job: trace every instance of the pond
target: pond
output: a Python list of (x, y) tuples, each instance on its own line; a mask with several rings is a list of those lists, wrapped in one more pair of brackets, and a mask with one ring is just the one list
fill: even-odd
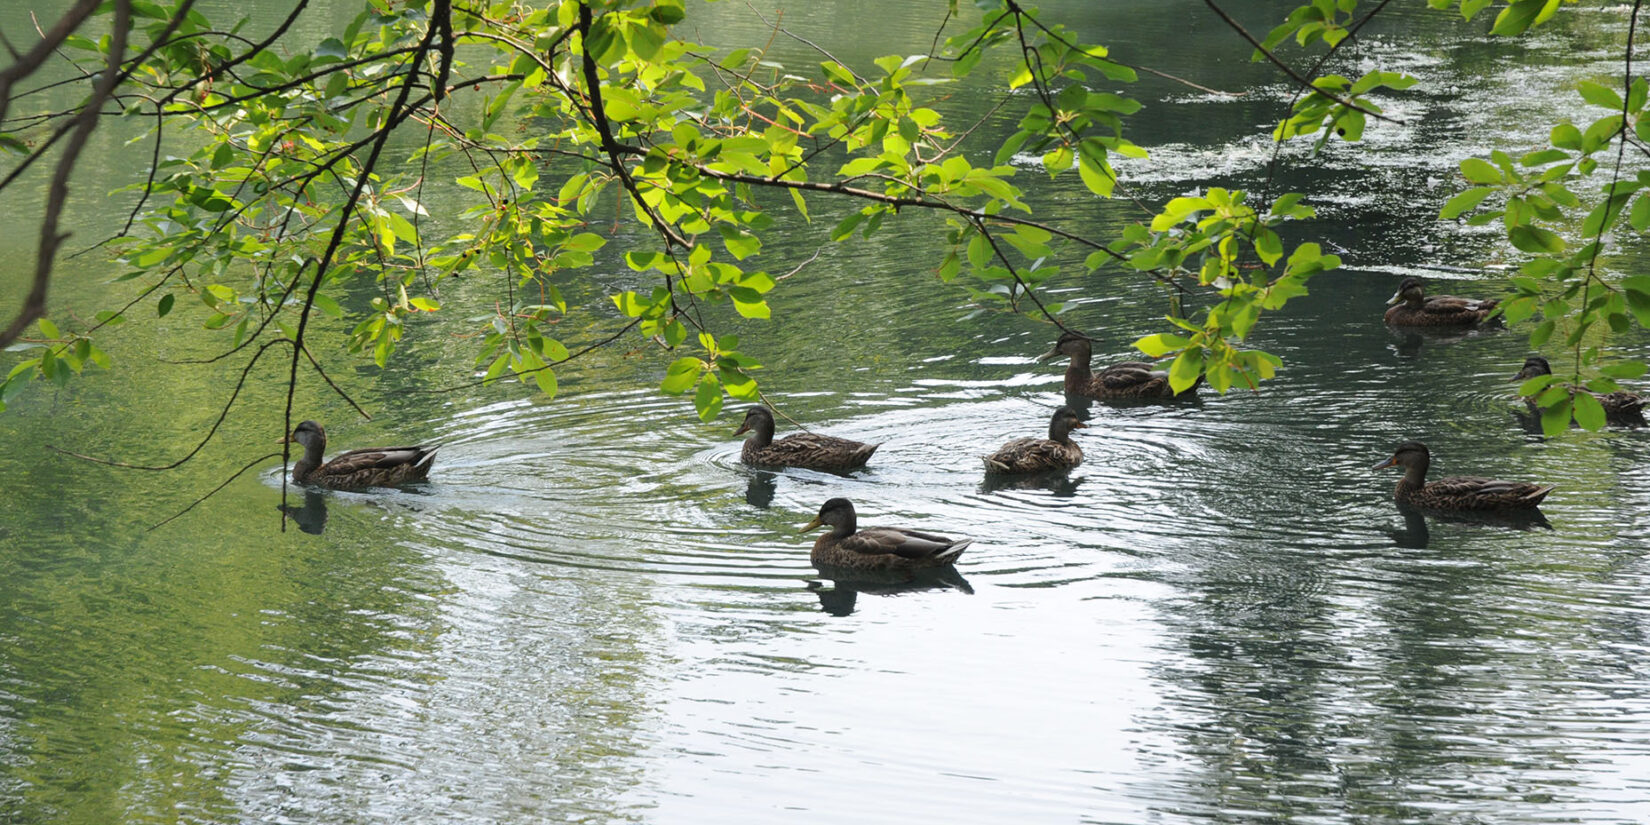
[[(1321, 212), (1300, 233), (1324, 239), (1347, 263), (1258, 327), (1253, 344), (1283, 357), (1286, 369), (1261, 388), (1168, 405), (1087, 405), (1083, 464), (1063, 477), (1023, 487), (987, 484), (979, 458), (1010, 438), (1041, 433), (1063, 397), (1060, 364), (1035, 362), (1058, 331), (1030, 316), (974, 312), (965, 293), (936, 281), (944, 225), (932, 216), (903, 215), (867, 242), (827, 244), (833, 204), (771, 236), (760, 258), (771, 273), (801, 268), (773, 294), (773, 322), (729, 323), (764, 364), (763, 388), (787, 415), (821, 432), (883, 444), (863, 473), (755, 472), (739, 463), (738, 408), (702, 425), (687, 401), (655, 392), (669, 359), (630, 337), (563, 368), (553, 401), (513, 384), (472, 388), (475, 320), (491, 312), (490, 283), (453, 286), (446, 321), (417, 328), (387, 371), (332, 349), (321, 357), (374, 418), (365, 422), (317, 381), (300, 384), (300, 416), (326, 422), (336, 448), (416, 441), (441, 443), (430, 483), (400, 491), (293, 493), (283, 532), (279, 468), (271, 461), (165, 525), (280, 435), (284, 372), (260, 370), (200, 458), (170, 473), (124, 470), (67, 459), (47, 445), (138, 463), (168, 463), (190, 450), (217, 418), (245, 361), (176, 365), (214, 354), (185, 313), (126, 325), (111, 346), (118, 365), (59, 390), (34, 385), (0, 419), (0, 822), (1097, 822), (1641, 822), (1650, 817), (1649, 430), (1541, 435), (1522, 417), (1509, 380), (1528, 353), (1525, 328), (1448, 337), (1393, 333), (1379, 321), (1388, 295), (1409, 274), (1452, 293), (1494, 298), (1500, 270), (1519, 261), (1498, 232), (1434, 219), (1459, 184), (1452, 158), (1536, 146), (1578, 79), (1616, 73), (1626, 14), (1573, 6), (1530, 41), (1492, 42), (1451, 14), (1405, 7), (1375, 26), (1350, 61), (1421, 73), (1424, 85), (1383, 102), (1404, 124), (1371, 124), (1364, 146), (1286, 147), (1275, 186), (1303, 191)], [(1153, 202), (1211, 185), (1261, 188), (1272, 156), (1266, 130), (1293, 92), (1197, 2), (1092, 4), (1068, 0), (1044, 9), (1131, 61), (1244, 96), (1230, 98), (1150, 76), (1128, 92), (1147, 105), (1128, 132), (1153, 158), (1121, 165), (1138, 196)], [(953, 574), (905, 584), (832, 581), (811, 568), (802, 525), (835, 496), (854, 500), (862, 520), (974, 538)], [(1464, 522), (1403, 514), (1391, 500), (1395, 475), (1370, 469), (1407, 438), (1430, 444), (1436, 471), (1556, 483), (1541, 525)], [(848, 63), (927, 50), (941, 7), (840, 1), (758, 7)], [(1163, 295), (1149, 279), (1112, 270), (1062, 280), (1063, 321), (1096, 337), (1096, 364), (1130, 357), (1130, 341), (1165, 328)], [(1052, 183), (1027, 162), (1022, 178), (1047, 216), (1103, 233), (1138, 217), (1125, 203), (1094, 204), (1072, 175)], [(693, 5), (682, 35), (722, 46), (768, 43), (771, 31), (748, 5)], [(112, 270), (93, 253), (64, 262), (54, 307), (98, 307)], [(82, 194), (141, 169), (144, 148), (106, 126)], [(988, 65), (965, 87), (934, 91), (948, 117), (983, 117), (1007, 74)], [(629, 222), (615, 229), (590, 295), (632, 279), (616, 256), (646, 238)], [(76, 249), (99, 237), (129, 203), (87, 196), (77, 210)], [(600, 310), (570, 316), (564, 341), (575, 348), (613, 334), (622, 322)], [(1249, 29), (1264, 32), (1291, 4), (1232, 3)], [(774, 60), (811, 68), (818, 53), (780, 35)], [(1615, 343), (1643, 358), (1650, 342), (1636, 333)], [(2, 241), (15, 257), (28, 255), (29, 232)], [(1012, 129), (999, 112), (982, 129)]]

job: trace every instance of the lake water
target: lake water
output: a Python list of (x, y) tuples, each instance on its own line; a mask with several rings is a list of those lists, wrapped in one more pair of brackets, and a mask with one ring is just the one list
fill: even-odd
[[(1033, 363), (1057, 332), (1031, 316), (972, 312), (962, 291), (936, 283), (944, 227), (934, 216), (904, 214), (868, 242), (831, 246), (773, 295), (774, 322), (725, 322), (766, 365), (762, 387), (787, 414), (820, 431), (884, 444), (863, 474), (753, 473), (738, 462), (737, 407), (709, 426), (655, 387), (670, 359), (630, 338), (560, 369), (561, 395), (548, 401), (514, 385), (433, 391), (464, 383), (496, 282), (448, 286), (446, 320), (416, 328), (388, 371), (371, 369), (334, 347), (320, 357), (375, 417), (365, 422), (315, 380), (301, 383), (299, 415), (326, 422), (337, 449), (386, 442), (442, 442), (431, 483), (413, 490), (295, 494), (283, 533), (278, 466), (247, 474), (189, 514), (153, 530), (280, 436), (284, 370), (266, 364), (201, 458), (168, 474), (121, 470), (65, 459), (45, 446), (158, 464), (186, 453), (216, 417), (245, 361), (178, 367), (167, 362), (211, 354), (191, 312), (125, 326), (109, 345), (118, 366), (58, 390), (35, 385), (0, 420), (0, 822), (969, 822), (1638, 823), (1650, 818), (1650, 431), (1573, 432), (1545, 440), (1518, 417), (1509, 380), (1528, 352), (1522, 328), (1450, 339), (1396, 334), (1379, 323), (1385, 300), (1406, 274), (1460, 295), (1497, 295), (1496, 271), (1520, 260), (1498, 234), (1433, 219), (1457, 185), (1452, 159), (1493, 148), (1534, 149), (1579, 79), (1615, 73), (1626, 14), (1569, 7), (1532, 40), (1493, 44), (1448, 14), (1405, 8), (1370, 31), (1349, 72), (1380, 64), (1423, 74), (1424, 86), (1382, 102), (1406, 125), (1371, 124), (1365, 147), (1287, 148), (1278, 186), (1305, 191), (1321, 212), (1298, 236), (1323, 238), (1348, 264), (1258, 328), (1253, 344), (1283, 356), (1286, 369), (1260, 389), (1168, 406), (1089, 406), (1083, 466), (1057, 481), (1024, 489), (986, 487), (979, 457), (1010, 438), (1041, 433), (1062, 397), (1060, 365)], [(1247, 94), (1233, 100), (1153, 79), (1130, 91), (1147, 105), (1128, 133), (1154, 155), (1121, 170), (1151, 202), (1214, 184), (1258, 189), (1270, 156), (1266, 127), (1292, 92), (1197, 3), (1072, 3), (1046, 9), (1127, 60)], [(975, 537), (955, 573), (907, 588), (822, 580), (797, 529), (831, 496), (852, 498), (862, 519)], [(1432, 445), (1435, 473), (1493, 475), (1559, 484), (1535, 529), (1407, 517), (1391, 501), (1396, 476), (1369, 468), (1412, 437)], [(783, 23), (849, 62), (927, 49), (940, 8), (841, 1), (783, 7)], [(1141, 276), (1109, 271), (1060, 281), (1066, 323), (1096, 336), (1096, 363), (1125, 358), (1135, 337), (1164, 329), (1162, 294)], [(1022, 178), (1046, 216), (1102, 235), (1139, 216), (1123, 203), (1093, 204), (1073, 175), (1053, 183), (1028, 165)], [(769, 32), (744, 4), (693, 6), (683, 34), (725, 46), (767, 43)], [(94, 253), (63, 265), (53, 310), (95, 310), (120, 291)], [(823, 245), (839, 204), (815, 200), (816, 220), (771, 236), (759, 261), (787, 272)], [(646, 236), (627, 223), (575, 300), (638, 282), (616, 257)], [(936, 87), (949, 117), (982, 111), (1006, 75), (999, 60), (962, 88)], [(79, 189), (77, 249), (120, 211), (90, 178)], [(101, 174), (119, 180), (145, 153), (111, 128), (95, 144)], [(563, 324), (569, 346), (598, 341), (622, 323), (601, 307)], [(1265, 31), (1290, 4), (1231, 3), (1251, 30)], [(780, 36), (774, 59), (805, 69), (820, 58)], [(1650, 340), (1637, 333), (1614, 343), (1643, 358)], [(5, 250), (25, 256), (32, 233), (15, 233)]]

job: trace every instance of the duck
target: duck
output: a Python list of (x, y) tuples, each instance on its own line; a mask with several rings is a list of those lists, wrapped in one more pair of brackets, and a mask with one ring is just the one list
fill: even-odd
[(1428, 483), (1425, 479), (1430, 463), (1430, 453), (1425, 445), (1417, 441), (1407, 441), (1398, 445), (1392, 456), (1372, 468), (1376, 470), (1397, 466), (1405, 467), (1405, 473), (1396, 486), (1395, 498), (1398, 503), (1422, 509), (1465, 511), (1493, 511), (1530, 510), (1537, 507), (1556, 486), (1466, 476), (1445, 478)]
[(1485, 321), (1498, 304), (1497, 299), (1484, 300), (1445, 295), (1426, 297), (1422, 281), (1413, 277), (1407, 277), (1401, 282), (1397, 291), (1387, 302), (1390, 306), (1384, 314), (1385, 324), (1396, 326), (1427, 326), (1460, 327), (1477, 326)]
[(1083, 451), (1070, 437), (1071, 430), (1087, 427), (1072, 408), (1063, 406), (1054, 411), (1049, 426), (1048, 438), (1025, 437), (1012, 440), (1001, 446), (997, 451), (983, 459), (988, 473), (1020, 474), (1071, 469), (1083, 461)]
[[(1153, 398), (1171, 398), (1177, 395), (1170, 386), (1168, 372), (1154, 369), (1148, 362), (1129, 361), (1116, 363), (1106, 367), (1097, 374), (1091, 373), (1092, 341), (1084, 335), (1066, 331), (1059, 338), (1050, 351), (1038, 357), (1036, 361), (1046, 361), (1065, 355), (1071, 358), (1065, 377), (1064, 387), (1068, 395), (1098, 399)], [(1201, 381), (1201, 376), (1196, 384), (1184, 391), (1179, 395), (1192, 395)]]
[[(1650, 400), (1637, 394), (1622, 391), (1607, 393), (1591, 393), (1600, 403), (1609, 419), (1618, 424), (1631, 424), (1642, 426), (1646, 424), (1642, 411)], [(1510, 380), (1516, 382), (1522, 382), (1540, 376), (1553, 374), (1547, 358), (1537, 355), (1528, 357), (1519, 372)], [(1525, 399), (1532, 409), (1539, 409), (1533, 397)]]
[(304, 447), (304, 455), (293, 464), (292, 479), (295, 483), (345, 490), (396, 486), (410, 482), (426, 480), (439, 445), (367, 448), (346, 451), (323, 463), (327, 434), (318, 422), (307, 420), (300, 423), (283, 442), (299, 444)]
[(771, 411), (763, 405), (749, 408), (741, 425), (733, 434), (752, 433), (742, 447), (742, 460), (747, 464), (760, 467), (797, 467), (828, 472), (843, 473), (863, 467), (881, 445), (810, 433), (796, 433), (774, 441), (775, 422)]
[(836, 497), (825, 501), (814, 519), (799, 530), (804, 533), (826, 524), (833, 528), (815, 541), (809, 558), (816, 567), (857, 570), (912, 571), (951, 565), (972, 542), (972, 538), (955, 539), (905, 528), (873, 527), (858, 531), (855, 508), (847, 498)]

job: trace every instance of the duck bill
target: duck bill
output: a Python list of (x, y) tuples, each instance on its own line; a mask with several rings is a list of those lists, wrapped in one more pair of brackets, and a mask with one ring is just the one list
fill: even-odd
[(746, 421), (739, 426), (732, 434), (735, 436), (748, 432), (750, 428), (748, 421)]
[(799, 533), (805, 533), (819, 527), (823, 524), (817, 516), (798, 530)]
[(1517, 383), (1525, 381), (1535, 377), (1528, 369), (1519, 371), (1516, 375), (1509, 379), (1509, 382)]
[(1037, 362), (1042, 362), (1054, 359), (1060, 357), (1061, 354), (1057, 345), (1049, 351), (1041, 355), (1037, 356), (1034, 360)]
[(278, 440), (274, 443), (280, 444), (293, 443), (297, 443), (295, 438), (291, 435), (290, 435)]
[(1390, 305), (1395, 305), (1403, 301), (1403, 290), (1394, 293), (1385, 304)]
[(1395, 466), (1397, 463), (1395, 455), (1373, 466), (1371, 470), (1380, 470)]
[(1074, 422), (1071, 426), (1072, 429), (1085, 429), (1090, 427), (1086, 424), (1079, 421), (1080, 422)]

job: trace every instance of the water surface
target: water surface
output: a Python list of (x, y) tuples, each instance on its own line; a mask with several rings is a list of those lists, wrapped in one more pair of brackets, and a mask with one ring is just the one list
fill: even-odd
[[(185, 315), (122, 328), (122, 366), (59, 391), (35, 386), (0, 421), (0, 822), (1099, 822), (1640, 822), (1650, 816), (1650, 644), (1646, 632), (1650, 433), (1619, 430), (1542, 439), (1520, 421), (1507, 380), (1527, 354), (1521, 329), (1450, 338), (1395, 334), (1378, 323), (1384, 300), (1408, 273), (1461, 295), (1494, 296), (1496, 268), (1518, 261), (1494, 233), (1432, 220), (1456, 185), (1451, 158), (1492, 148), (1533, 149), (1577, 79), (1611, 71), (1627, 19), (1611, 11), (1571, 10), (1530, 42), (1491, 44), (1442, 14), (1398, 11), (1348, 57), (1422, 72), (1427, 86), (1385, 102), (1406, 124), (1372, 126), (1364, 148), (1288, 146), (1275, 186), (1304, 190), (1322, 211), (1300, 234), (1325, 239), (1348, 263), (1258, 329), (1254, 344), (1283, 356), (1287, 368), (1261, 389), (1169, 406), (1089, 405), (1085, 463), (1066, 477), (1023, 489), (986, 486), (979, 457), (1010, 438), (1042, 432), (1062, 397), (1059, 366), (1033, 363), (1057, 331), (1032, 317), (973, 313), (965, 295), (934, 280), (943, 228), (933, 216), (903, 215), (868, 242), (830, 246), (773, 296), (773, 323), (728, 323), (766, 365), (763, 388), (787, 414), (823, 432), (885, 444), (863, 474), (755, 473), (738, 463), (737, 414), (704, 426), (684, 401), (652, 392), (669, 359), (649, 349), (603, 349), (563, 369), (554, 401), (508, 386), (442, 391), (472, 374), (463, 320), (417, 328), (390, 371), (362, 367), (338, 350), (322, 357), (375, 418), (364, 422), (320, 385), (301, 386), (301, 415), (326, 421), (338, 447), (414, 439), (443, 443), (431, 483), (408, 491), (295, 494), (281, 533), (278, 467), (246, 475), (184, 518), (150, 531), (259, 452), (279, 433), (282, 371), (268, 368), (200, 459), (173, 473), (137, 473), (66, 460), (45, 444), (144, 463), (175, 459), (214, 421), (241, 363), (179, 368), (158, 361), (202, 356)], [(1048, 8), (1133, 61), (1248, 94), (1231, 99), (1152, 79), (1132, 91), (1148, 105), (1129, 132), (1154, 158), (1122, 167), (1142, 197), (1156, 201), (1211, 184), (1260, 188), (1272, 153), (1262, 134), (1292, 93), (1194, 3), (1071, 4)], [(975, 537), (953, 576), (904, 586), (821, 579), (796, 531), (832, 495), (853, 498), (863, 519)], [(1394, 478), (1368, 468), (1410, 437), (1432, 444), (1437, 470), (1555, 482), (1546, 530), (1406, 517), (1390, 501)], [(856, 23), (867, 7), (847, 2), (784, 7), (784, 22), (849, 62), (928, 48), (933, 10), (879, 3), (875, 27)], [(1121, 359), (1137, 336), (1162, 329), (1162, 295), (1141, 277), (1108, 272), (1062, 282), (1067, 322), (1097, 337), (1097, 361)], [(1044, 186), (1028, 163), (1024, 180), (1051, 217), (1103, 231), (1139, 217), (1123, 204), (1093, 204), (1071, 179)], [(725, 3), (691, 9), (698, 36), (716, 44), (766, 43), (769, 33), (745, 6)], [(769, 237), (761, 265), (787, 272), (825, 243), (835, 205), (819, 200), (814, 222)], [(64, 266), (57, 302), (95, 307), (108, 272), (86, 255)], [(976, 112), (1007, 70), (988, 63), (968, 86), (935, 90), (950, 117)], [(474, 283), (442, 296), (457, 319), (490, 312), (492, 286)], [(601, 310), (566, 322), (568, 345), (598, 341), (621, 323)], [(605, 290), (634, 278), (615, 257), (641, 236), (625, 226), (596, 279)], [(1233, 3), (1252, 30), (1265, 30), (1282, 5)], [(781, 36), (774, 59), (809, 67), (819, 55)], [(120, 206), (83, 204), (87, 235)], [(1649, 342), (1636, 334), (1617, 343), (1642, 357)], [(110, 131), (103, 152), (116, 164), (121, 138)]]

